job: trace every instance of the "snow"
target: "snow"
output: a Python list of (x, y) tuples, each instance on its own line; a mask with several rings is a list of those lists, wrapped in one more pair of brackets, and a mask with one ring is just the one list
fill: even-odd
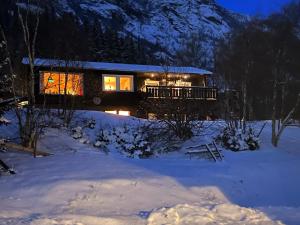
[(42, 13), (44, 10), (42, 8), (35, 5), (34, 4), (24, 3), (17, 2), (16, 4), (17, 6), (18, 7), (22, 9), (27, 9), (33, 12), (40, 13)]
[(208, 205), (209, 206), (187, 205), (189, 204), (180, 205), (170, 208), (164, 208), (152, 213), (148, 219), (148, 225), (176, 224), (188, 225), (209, 224), (233, 224), (237, 225), (252, 224), (259, 224), (278, 225), (283, 223), (276, 221), (274, 222), (263, 213), (257, 210), (240, 207), (232, 204), (224, 203), (226, 204), (218, 204), (214, 206)]
[(0, 124), (9, 124), (11, 121), (2, 116), (0, 118)]
[[(132, 72), (155, 73), (166, 73), (164, 72), (173, 73), (185, 73), (190, 74), (207, 75), (211, 75), (212, 73), (206, 70), (192, 67), (185, 67), (163, 66), (143, 65), (131, 64), (109, 63), (99, 62), (77, 61), (69, 61), (49, 59), (35, 58), (35, 66), (46, 67), (69, 67), (81, 69), (97, 70), (106, 71), (111, 71)], [(22, 63), (28, 66), (29, 62), (29, 58), (23, 58)]]
[(94, 12), (106, 18), (108, 18), (112, 19), (112, 13), (121, 9), (115, 5), (111, 4), (107, 2), (95, 2), (92, 6), (88, 4), (80, 4), (80, 8), (87, 11)]
[[(95, 129), (83, 128), (84, 133), (91, 143), (84, 144), (72, 137), (72, 132), (66, 129), (59, 129), (49, 128), (39, 143), (39, 149), (53, 153), (55, 155), (35, 159), (29, 155), (11, 151), (4, 153), (0, 153), (0, 158), (15, 169), (17, 176), (0, 176), (0, 225), (24, 224), (37, 225), (97, 225), (101, 224), (114, 225), (135, 225), (146, 224), (151, 225), (174, 224), (178, 225), (211, 224), (288, 224), (296, 225), (300, 223), (300, 180), (299, 176), (300, 166), (300, 129), (296, 127), (287, 128), (283, 136), (278, 149), (273, 148), (270, 143), (271, 123), (267, 125), (261, 136), (262, 142), (261, 149), (257, 151), (234, 152), (224, 151), (225, 161), (216, 163), (195, 159), (190, 159), (181, 151), (143, 160), (128, 158), (116, 151), (111, 150), (108, 154), (93, 146), (96, 134), (100, 127), (131, 125), (142, 122), (132, 117), (124, 117), (97, 112), (81, 112), (80, 116), (88, 121), (93, 117), (96, 122)], [(6, 127), (0, 127), (1, 136), (9, 136), (15, 133), (13, 124)], [(196, 145), (210, 137), (199, 136), (185, 143), (184, 146)], [(12, 116), (4, 115), (12, 121)]]
[[(59, 17), (65, 12), (74, 14), (81, 22), (86, 20), (91, 21), (96, 19), (99, 20), (105, 29), (115, 24), (114, 18), (117, 17), (122, 23), (122, 28), (118, 30), (120, 34), (129, 34), (138, 39), (143, 39), (154, 45), (159, 44), (163, 51), (167, 55), (173, 55), (184, 46), (182, 44), (192, 34), (198, 34), (202, 37), (200, 41), (205, 52), (205, 57), (206, 61), (212, 63), (214, 48), (216, 46), (215, 41), (225, 38), (230, 31), (236, 28), (238, 24), (242, 24), (250, 20), (250, 17), (230, 11), (219, 5), (215, 1), (199, 0), (175, 0), (157, 0), (137, 1), (131, 0), (123, 1), (101, 0), (58, 0), (51, 1), (51, 5)], [(162, 50), (154, 49), (156, 55), (160, 56)]]

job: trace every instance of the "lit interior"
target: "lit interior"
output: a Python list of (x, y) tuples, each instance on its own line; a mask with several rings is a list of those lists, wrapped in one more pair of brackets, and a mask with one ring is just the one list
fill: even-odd
[(121, 111), (120, 109), (119, 114), (119, 115), (124, 116), (130, 116), (130, 111)]
[(106, 91), (124, 91), (132, 92), (133, 90), (133, 76), (125, 75), (104, 75), (103, 78), (103, 90)]
[(177, 80), (175, 84), (175, 86), (189, 87), (193, 85), (191, 84), (193, 83), (185, 81), (181, 80)]
[(144, 82), (146, 86), (159, 86), (159, 81), (148, 79), (147, 78)]
[(114, 111), (105, 111), (105, 113), (113, 114), (117, 115), (118, 114), (116, 110)]
[(41, 76), (41, 93), (48, 94), (56, 94), (79, 95), (83, 95), (83, 90), (82, 75), (80, 74), (71, 73), (65, 74), (67, 73), (49, 72), (43, 72)]
[(120, 77), (120, 91), (131, 91), (132, 89), (132, 77), (127, 77), (123, 76), (125, 77)]
[(192, 83), (190, 82), (184, 81), (186, 80), (179, 79), (167, 81), (166, 79), (162, 79), (161, 82), (157, 80), (146, 79), (144, 82), (144, 85), (147, 86), (158, 86), (163, 85), (163, 86), (165, 85), (170, 86), (187, 87), (191, 87), (192, 85)]
[(125, 111), (121, 110), (117, 111), (119, 110), (109, 110), (105, 111), (105, 113), (114, 114), (115, 115), (126, 116), (130, 116), (130, 111)]
[(116, 91), (117, 87), (117, 81), (116, 77), (112, 77), (106, 76), (104, 78), (104, 90), (107, 91)]

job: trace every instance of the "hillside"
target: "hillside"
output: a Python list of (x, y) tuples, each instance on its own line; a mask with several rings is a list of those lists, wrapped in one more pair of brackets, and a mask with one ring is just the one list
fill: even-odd
[(155, 46), (162, 47), (163, 50), (158, 50), (156, 54), (158, 56), (165, 53), (173, 55), (181, 48), (191, 35), (196, 34), (201, 40), (201, 44), (204, 49), (206, 54), (210, 58), (216, 40), (223, 38), (232, 29), (238, 26), (247, 20), (247, 17), (241, 15), (227, 10), (219, 5), (213, 0), (193, 0), (189, 1), (181, 0), (174, 1), (168, 0), (140, 0), (136, 1), (130, 0), (126, 1), (112, 0), (57, 0), (53, 1), (45, 1), (43, 5), (52, 9), (59, 16), (67, 12), (73, 14), (81, 21), (90, 21), (99, 20), (104, 28), (112, 27), (120, 33), (126, 35), (130, 34), (137, 39), (142, 39)]

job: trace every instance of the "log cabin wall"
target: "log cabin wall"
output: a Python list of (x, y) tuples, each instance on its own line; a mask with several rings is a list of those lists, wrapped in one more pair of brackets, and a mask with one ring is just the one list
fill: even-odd
[[(126, 109), (132, 108), (136, 108), (139, 102), (142, 98), (141, 94), (137, 90), (137, 84), (136, 73), (121, 72), (115, 71), (105, 71), (87, 70), (69, 69), (67, 73), (79, 73), (83, 75), (83, 96), (71, 96), (44, 94), (40, 93), (41, 86), (40, 85), (40, 72), (46, 71), (57, 72), (65, 73), (66, 72), (63, 68), (58, 68), (36, 67), (35, 74), (36, 74), (35, 83), (35, 89), (37, 104), (42, 104), (46, 103), (47, 107), (58, 107), (61, 103), (63, 98), (66, 97), (68, 101), (72, 100), (74, 103), (74, 108), (83, 109), (88, 109), (101, 110), (112, 109), (116, 107), (120, 107)], [(133, 92), (105, 91), (103, 91), (103, 87), (102, 78), (103, 74), (108, 75), (133, 75)], [(95, 97), (101, 98), (101, 105), (96, 105), (93, 101)]]
[[(36, 72), (35, 89), (37, 101), (38, 104), (46, 103), (46, 106), (50, 108), (57, 108), (62, 106), (63, 100), (66, 97), (67, 102), (71, 102), (70, 107), (77, 109), (107, 111), (114, 110), (127, 110), (131, 112), (131, 115), (136, 115), (141, 100), (148, 98), (145, 93), (141, 91), (146, 79), (151, 79), (154, 78), (145, 73), (122, 72), (116, 71), (105, 71), (81, 69), (68, 69), (67, 73), (79, 73), (83, 75), (82, 79), (83, 83), (83, 96), (60, 95), (42, 94), (40, 92), (40, 72), (47, 71), (66, 73), (66, 69), (62, 68), (58, 68), (36, 67)], [(116, 91), (103, 91), (103, 80), (102, 78), (104, 74), (107, 75), (129, 75), (133, 76), (133, 92), (129, 91), (128, 92)], [(196, 86), (201, 87), (206, 86), (206, 77), (201, 75), (189, 75), (185, 81), (190, 82), (192, 86)], [(203, 100), (197, 102), (198, 107), (198, 111), (209, 112), (212, 107), (215, 103), (214, 101), (208, 102)], [(165, 74), (156, 74), (155, 79), (160, 80), (164, 79)], [(97, 97), (101, 99), (101, 104), (95, 104), (94, 98)], [(170, 80), (177, 80), (176, 75), (170, 75)], [(188, 101), (187, 104), (191, 103), (195, 105), (195, 101)]]

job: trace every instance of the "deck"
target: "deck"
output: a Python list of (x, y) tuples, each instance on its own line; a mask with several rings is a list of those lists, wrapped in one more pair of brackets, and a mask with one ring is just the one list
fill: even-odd
[(182, 99), (188, 99), (209, 100), (217, 100), (217, 95), (218, 91), (217, 88), (213, 87), (203, 87), (193, 86), (189, 87), (161, 86), (146, 86), (145, 90), (148, 96), (148, 98), (161, 98)]

